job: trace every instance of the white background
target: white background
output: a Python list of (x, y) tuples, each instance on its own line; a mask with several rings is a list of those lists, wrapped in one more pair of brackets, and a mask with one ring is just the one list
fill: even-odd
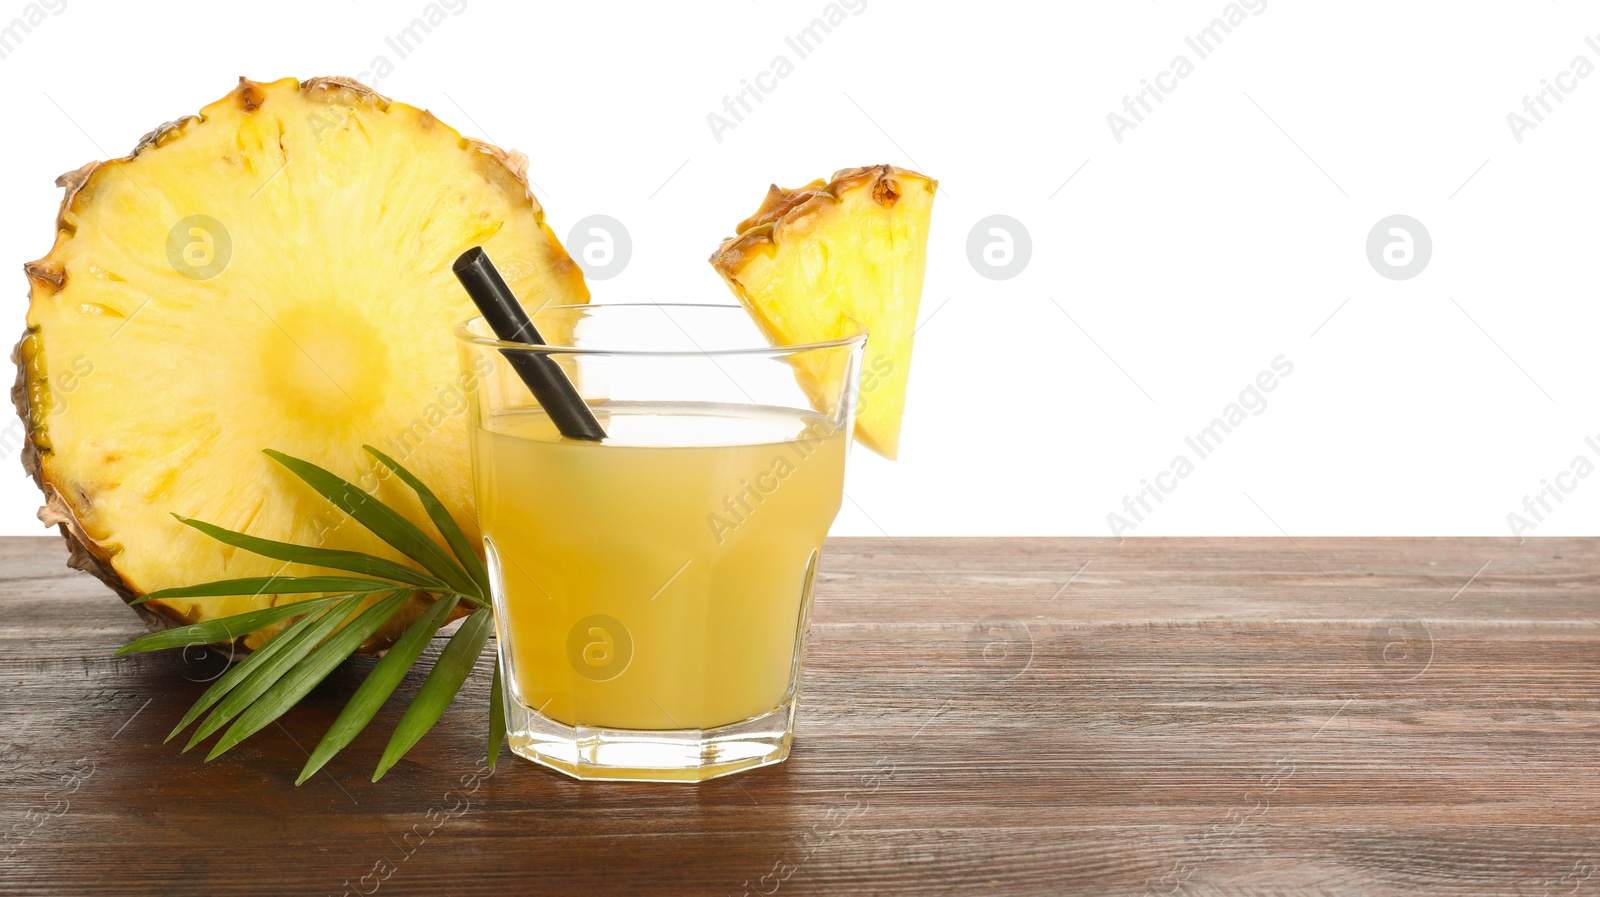
[[(1586, 79), (1518, 143), (1506, 117), (1582, 54), (1599, 66), (1600, 10), (1574, 1), (1293, 3), (1271, 0), (1202, 61), (1184, 42), (1225, 10), (1225, 2), (920, 3), (865, 0), (803, 60), (784, 42), (825, 10), (825, 2), (541, 4), (464, 0), (403, 59), (385, 42), (428, 8), (421, 0), (253, 4), (65, 1), (1, 59), (0, 258), (10, 259), (5, 314), (20, 333), (27, 299), (21, 264), (49, 250), (61, 171), (129, 150), (144, 132), (226, 94), (241, 73), (257, 80), (369, 72), (380, 55), (394, 70), (367, 83), (470, 134), (527, 152), (537, 192), (559, 236), (592, 213), (623, 221), (634, 247), (626, 269), (591, 289), (602, 300), (729, 298), (705, 259), (775, 181), (791, 187), (843, 167), (888, 161), (940, 178), (902, 457), (892, 465), (857, 447), (837, 534), (1111, 534), (1107, 519), (1279, 355), (1294, 371), (1131, 535), (1510, 534), (1507, 515), (1568, 465), (1600, 427), (1593, 399), (1600, 353), (1595, 351), (1600, 73)], [(1398, 282), (1378, 276), (1365, 253), (1368, 230), (1392, 213), (1415, 216), (1432, 235), (1433, 258), (1419, 276)], [(977, 221), (999, 213), (1023, 223), (1034, 247), (1029, 264), (1010, 280), (988, 280), (968, 261), (967, 238)], [(1196, 69), (1119, 144), (1105, 118), (1182, 53)], [(706, 117), (784, 54), (795, 67), (738, 126), (715, 137)], [(1600, 475), (1580, 481), (1533, 534), (1592, 534), (1600, 525)], [(36, 533), (37, 494), (9, 453), (0, 482), (0, 533)], [(19, 0), (0, 0), (0, 24), (28, 10)]]

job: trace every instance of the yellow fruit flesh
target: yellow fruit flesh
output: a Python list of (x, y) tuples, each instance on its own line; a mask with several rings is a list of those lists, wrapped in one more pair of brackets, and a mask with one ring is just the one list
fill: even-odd
[[(398, 556), (261, 453), (269, 447), (319, 464), (369, 488), (430, 529), (413, 497), (360, 450), (365, 442), (388, 452), (434, 488), (475, 543), (464, 400), (452, 332), (474, 309), (449, 269), (459, 252), (482, 244), (528, 304), (587, 302), (583, 281), (503, 155), (446, 127), (428, 113), (335, 83), (249, 83), (163, 134), (131, 159), (100, 165), (64, 207), (56, 247), (29, 269), (34, 288), (23, 351), (34, 443), (40, 447), (43, 481), (58, 491), (93, 547), (135, 593), (228, 577), (307, 571), (228, 548), (174, 521), (171, 511), (276, 540)], [(170, 615), (194, 621), (270, 605), (274, 596), (165, 601)], [(168, 240), (180, 220), (205, 215), (222, 226), (179, 227), (176, 257)], [(231, 241), (231, 256), (214, 276), (191, 261), (218, 261)]]
[(596, 409), (609, 435), (604, 444), (562, 439), (543, 413), (501, 414), (474, 431), (480, 519), (496, 553), (500, 589), (497, 609), (511, 695), (526, 706), (567, 725), (656, 730), (721, 727), (771, 711), (789, 696), (815, 560), (841, 502), (847, 439), (823, 419), (782, 409), (731, 405), (617, 404)]
[[(937, 183), (922, 175), (887, 165), (838, 172), (831, 183), (816, 182), (792, 192), (773, 187), (762, 207), (710, 260), (773, 343), (791, 345), (841, 338), (865, 329), (868, 333), (854, 436), (868, 447), (891, 459), (897, 455), (917, 312), (922, 289), (929, 222)], [(844, 372), (814, 367), (797, 360), (797, 378), (817, 405), (839, 394), (837, 378)]]

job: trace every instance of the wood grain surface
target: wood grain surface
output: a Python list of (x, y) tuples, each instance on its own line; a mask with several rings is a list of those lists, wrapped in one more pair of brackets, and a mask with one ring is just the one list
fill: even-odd
[(367, 780), (399, 711), (392, 701), (374, 727), (300, 789), (292, 778), (371, 661), (354, 661), (276, 725), (209, 765), (161, 740), (215, 671), (215, 658), (162, 654), (113, 659), (112, 650), (142, 630), (134, 615), (93, 579), (67, 570), (58, 539), (0, 539), (0, 894), (431, 894), (659, 894), (1600, 895), (1600, 541), (1576, 540), (1412, 539), (838, 539), (824, 550), (793, 757), (786, 764), (697, 786), (580, 784), (507, 755), (491, 777), (480, 773), (488, 674), (484, 664), (437, 728), (379, 785)]

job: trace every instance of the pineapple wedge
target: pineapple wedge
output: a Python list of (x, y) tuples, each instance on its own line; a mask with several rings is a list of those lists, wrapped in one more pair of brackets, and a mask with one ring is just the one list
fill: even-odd
[[(889, 460), (897, 456), (912, 349), (925, 266), (928, 229), (937, 182), (916, 172), (885, 165), (840, 170), (829, 182), (817, 181), (792, 191), (772, 186), (758, 212), (738, 225), (737, 235), (725, 241), (709, 260), (774, 344), (789, 345), (839, 338), (865, 328), (867, 334), (854, 437)], [(838, 395), (837, 370), (809, 369), (802, 359), (796, 362), (798, 379), (820, 411), (827, 396)]]
[[(460, 373), (452, 330), (474, 310), (450, 269), (460, 251), (482, 244), (529, 306), (587, 302), (587, 287), (526, 186), (525, 158), (464, 137), (421, 109), (394, 102), (351, 80), (324, 79), (248, 82), (194, 116), (160, 127), (123, 159), (86, 165), (57, 182), (66, 189), (52, 251), (24, 267), (31, 286), (26, 334), (17, 347), (18, 379), (12, 394), (27, 428), (22, 460), (46, 496), (40, 520), (60, 527), (72, 552), (70, 564), (98, 576), (127, 600), (163, 588), (234, 577), (312, 572), (226, 547), (173, 520), (174, 512), (269, 539), (401, 557), (261, 453), (268, 447), (314, 462), (366, 488), (433, 533), (416, 499), (361, 450), (363, 443), (379, 447), (431, 485), (475, 543), (465, 409), (474, 381)], [(206, 620), (275, 604), (278, 595), (151, 602), (138, 607), (152, 627)], [(420, 598), (392, 624), (403, 628), (426, 604)], [(366, 647), (380, 647), (397, 633), (392, 627)]]

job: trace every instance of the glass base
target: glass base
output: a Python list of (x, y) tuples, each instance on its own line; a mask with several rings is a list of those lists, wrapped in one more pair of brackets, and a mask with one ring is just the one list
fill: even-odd
[(726, 726), (700, 730), (649, 731), (567, 726), (520, 705), (508, 692), (506, 699), (508, 745), (517, 755), (577, 779), (588, 781), (638, 781), (694, 783), (782, 762), (789, 756), (795, 700), (791, 698), (769, 713)]

